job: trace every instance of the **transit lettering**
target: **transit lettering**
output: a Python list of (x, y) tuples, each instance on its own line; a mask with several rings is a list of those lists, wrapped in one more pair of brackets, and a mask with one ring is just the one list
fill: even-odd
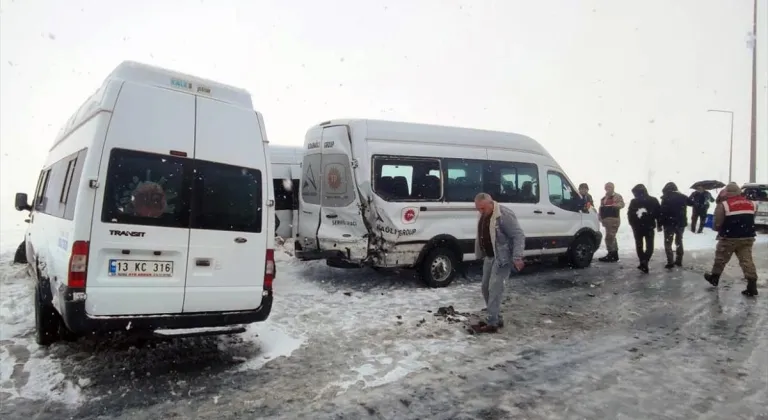
[(115, 230), (111, 230), (109, 231), (111, 236), (121, 236), (140, 237), (144, 237), (146, 232), (136, 231)]

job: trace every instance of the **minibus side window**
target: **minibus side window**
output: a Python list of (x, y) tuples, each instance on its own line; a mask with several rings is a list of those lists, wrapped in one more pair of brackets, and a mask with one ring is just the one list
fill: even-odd
[(373, 188), (375, 193), (385, 200), (394, 202), (401, 201), (439, 201), (443, 194), (441, 182), (441, 165), (439, 160), (426, 158), (412, 157), (399, 157), (391, 156), (383, 157), (373, 156)]
[(37, 188), (34, 202), (33, 206), (35, 210), (39, 211), (44, 212), (45, 208), (45, 201), (44, 199), (50, 177), (51, 169), (49, 168), (42, 171), (39, 180)]
[(484, 180), (486, 177), (486, 166), (487, 162), (476, 160), (445, 158), (443, 163), (445, 174), (445, 202), (473, 202), (476, 195), (484, 190)]
[(525, 203), (534, 204), (539, 202), (540, 196), (540, 192), (538, 174), (538, 168), (535, 164), (516, 162), (508, 162), (494, 161), (489, 163), (490, 165), (489, 175), (485, 184), (485, 192), (491, 194), (496, 201), (503, 203)]
[(547, 175), (549, 191), (549, 201), (554, 205), (564, 210), (575, 212), (578, 212), (583, 206), (583, 202), (580, 196), (566, 178), (561, 174), (550, 170)]

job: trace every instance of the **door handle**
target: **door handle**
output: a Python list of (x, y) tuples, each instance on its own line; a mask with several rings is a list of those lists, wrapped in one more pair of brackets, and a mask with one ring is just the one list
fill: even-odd
[(333, 219), (338, 217), (338, 215), (334, 214), (329, 214), (325, 216), (327, 217), (325, 218)]
[(534, 213), (537, 214), (542, 214), (544, 213), (540, 210), (534, 210)]
[(550, 211), (546, 213), (549, 215), (553, 215), (557, 213)]
[(210, 259), (196, 259), (196, 263), (195, 261), (196, 266), (203, 267), (208, 267), (212, 264), (211, 263)]
[(426, 206), (422, 206), (418, 209), (421, 211), (427, 211), (427, 207)]

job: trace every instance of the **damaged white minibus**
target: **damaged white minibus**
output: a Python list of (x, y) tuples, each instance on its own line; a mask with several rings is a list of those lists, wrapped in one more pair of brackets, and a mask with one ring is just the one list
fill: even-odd
[(585, 210), (582, 199), (561, 167), (537, 141), (523, 135), (472, 129), (375, 120), (356, 119), (327, 121), (309, 129), (306, 135), (299, 196), (299, 214), (296, 256), (303, 260), (326, 259), (330, 265), (341, 267), (371, 266), (416, 268), (430, 287), (445, 287), (453, 281), (459, 263), (475, 259), (474, 248), (478, 216), (474, 206), (474, 196), (480, 192), (488, 192), (500, 203), (514, 210), (526, 234), (526, 257), (563, 256), (575, 268), (589, 267), (602, 238), (595, 209)]

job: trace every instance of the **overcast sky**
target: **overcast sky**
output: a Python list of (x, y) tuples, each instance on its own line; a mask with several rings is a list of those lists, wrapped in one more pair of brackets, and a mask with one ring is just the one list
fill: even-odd
[[(2, 0), (0, 8), (0, 154), (1, 217), (4, 228), (24, 220), (11, 208), (15, 191), (32, 193), (37, 174), (59, 128), (118, 63), (129, 58), (246, 88), (252, 93), (254, 106), (264, 114), (271, 143), (300, 145), (307, 127), (330, 118), (361, 117), (431, 123), (520, 132), (536, 138), (553, 154), (575, 183), (588, 182), (597, 197), (605, 181), (612, 181), (625, 196), (636, 182), (645, 182), (654, 194), (670, 179), (684, 186), (703, 178), (727, 180), (729, 115), (706, 113), (708, 107), (735, 111), (734, 181), (747, 182), (748, 172), (751, 52), (746, 43), (751, 30), (752, 0), (385, 0), (243, 0)], [(760, 106), (758, 178), (768, 182), (767, 99), (768, 49), (766, 45), (768, 1), (760, 0), (759, 102)]]

